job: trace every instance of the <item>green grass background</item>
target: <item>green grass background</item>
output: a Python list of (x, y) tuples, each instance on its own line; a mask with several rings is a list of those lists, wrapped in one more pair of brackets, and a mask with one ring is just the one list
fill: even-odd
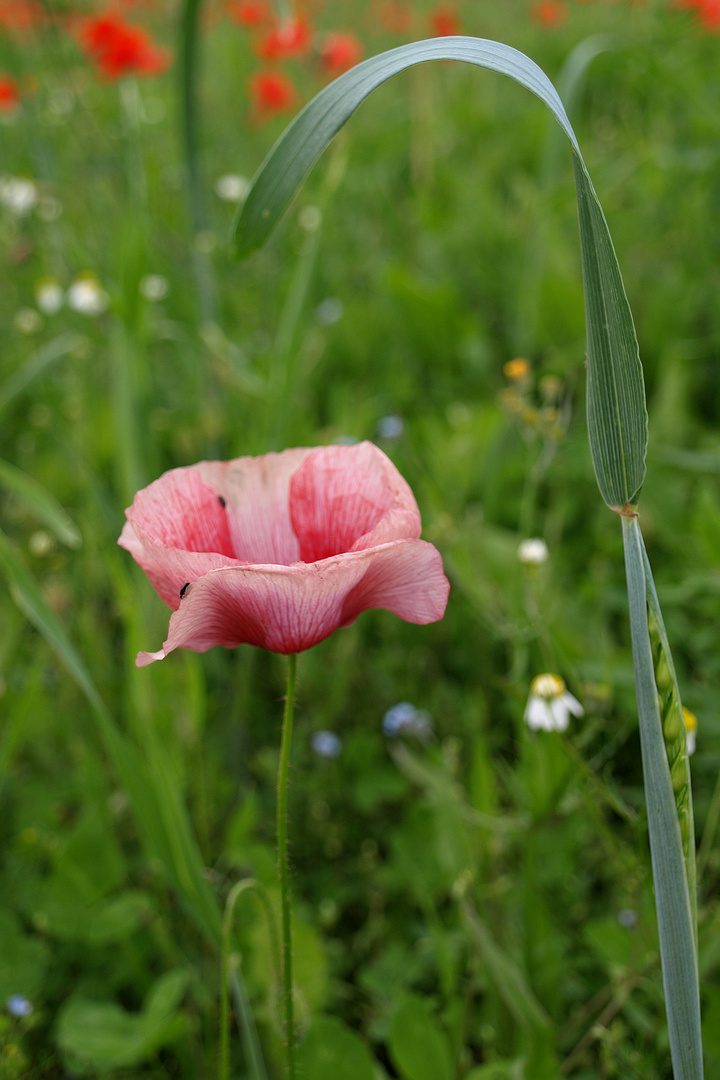
[[(538, 101), (500, 77), (445, 64), (410, 72), (378, 91), (348, 125), (267, 247), (247, 263), (234, 263), (228, 244), (232, 211), (212, 190), (222, 173), (252, 174), (284, 122), (252, 123), (246, 82), (256, 63), (244, 33), (223, 21), (202, 36), (200, 162), (210, 227), (199, 243), (214, 278), (216, 324), (199, 324), (175, 72), (120, 89), (99, 83), (70, 40), (51, 30), (19, 43), (0, 38), (0, 67), (38, 82), (17, 118), (0, 126), (2, 171), (35, 178), (43, 197), (61, 200), (59, 219), (0, 217), (1, 456), (52, 491), (83, 534), (78, 550), (36, 539), (43, 526), (16, 493), (2, 492), (2, 527), (83, 660), (109, 710), (166, 794), (182, 790), (218, 911), (233, 882), (252, 874), (278, 903), (274, 853), (274, 790), (283, 689), (282, 660), (258, 651), (181, 653), (138, 673), (133, 654), (163, 641), (168, 612), (116, 540), (134, 490), (172, 466), (348, 437), (376, 439), (414, 488), (428, 538), (441, 549), (453, 587), (445, 621), (422, 629), (372, 611), (301, 658), (290, 806), (298, 994), (306, 1078), (436, 1080), (670, 1077), (643, 800), (619, 521), (602, 505), (593, 476), (584, 421), (584, 319), (570, 155)], [(699, 715), (698, 750), (692, 761), (700, 858), (700, 958), (707, 1077), (720, 1078), (720, 859), (710, 807), (720, 764), (720, 417), (718, 213), (720, 209), (719, 39), (665, 4), (575, 3), (560, 30), (539, 29), (522, 2), (463, 5), (464, 30), (524, 48), (556, 80), (573, 48), (595, 33), (609, 34), (571, 101), (571, 116), (614, 238), (637, 328), (648, 389), (651, 440), (641, 516), (686, 705)], [(92, 710), (54, 651), (3, 589), (0, 593), (0, 998), (23, 992), (36, 1008), (27, 1020), (0, 1017), (0, 1076), (205, 1078), (217, 1075), (218, 957), (135, 813)], [(262, 910), (248, 896), (239, 902), (235, 943), (270, 1077), (281, 1076), (276, 991)], [(112, 299), (108, 313), (92, 320), (64, 309), (30, 336), (17, 328), (17, 310), (34, 306), (35, 281), (49, 274), (66, 286), (81, 271), (95, 272)], [(521, 720), (531, 678), (545, 669), (561, 673), (587, 710), (566, 737), (528, 734)], [(432, 716), (432, 742), (383, 737), (382, 714), (405, 699)], [(398, 43), (351, 2), (341, 7), (371, 53)], [(501, 368), (518, 354), (529, 358), (533, 379), (519, 408)], [(517, 563), (521, 534), (545, 536), (551, 557), (537, 573)], [(330, 762), (312, 753), (311, 734), (324, 728), (341, 735), (342, 754)], [(150, 272), (166, 276), (170, 294), (157, 304), (142, 299), (139, 281)], [(1, 395), (49, 349), (59, 356), (8, 401)], [(152, 23), (163, 41), (176, 43), (177, 11), (163, 8)], [(305, 99), (319, 86), (311, 64), (291, 67)], [(388, 414), (403, 417), (403, 435), (383, 441), (376, 426)], [(233, 1077), (251, 1076), (238, 1034), (233, 1032)], [(340, 320), (323, 326), (317, 306), (331, 297), (343, 304)], [(319, 230), (302, 227), (309, 206), (323, 209)], [(338, 26), (340, 7), (317, 14), (318, 26)], [(619, 798), (637, 820), (616, 813)]]

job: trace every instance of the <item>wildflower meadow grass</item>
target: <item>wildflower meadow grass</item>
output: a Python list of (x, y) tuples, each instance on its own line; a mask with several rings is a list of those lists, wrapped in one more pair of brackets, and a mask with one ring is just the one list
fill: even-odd
[[(0, 1077), (208, 1080), (691, 1080), (720, 1078), (720, 395), (717, 220), (720, 177), (717, 71), (720, 11), (714, 0), (271, 3), (255, 0), (0, 1), (0, 421)], [(642, 378), (602, 219), (567, 133), (572, 130), (610, 229), (639, 344)], [(563, 101), (553, 115), (526, 88), (470, 59), (481, 56), (551, 100), (531, 65), (492, 42), (518, 50), (545, 71)], [(428, 37), (420, 64), (382, 81)], [(319, 99), (279, 143), (287, 124), (320, 92)], [(348, 101), (360, 106), (332, 140)]]

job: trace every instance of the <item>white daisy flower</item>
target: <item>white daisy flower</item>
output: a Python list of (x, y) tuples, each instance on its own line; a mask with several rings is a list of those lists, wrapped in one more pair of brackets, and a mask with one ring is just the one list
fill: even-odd
[(26, 307), (18, 310), (15, 314), (13, 320), (13, 324), (16, 330), (21, 333), (30, 335), (36, 333), (42, 328), (43, 322), (41, 315), (32, 308)]
[(43, 278), (36, 283), (35, 290), (35, 297), (37, 305), (41, 312), (46, 315), (53, 315), (57, 313), (62, 306), (64, 298), (64, 291), (58, 282), (51, 278)]
[(218, 197), (225, 201), (238, 203), (243, 202), (246, 198), (251, 186), (250, 181), (244, 176), (232, 174), (227, 174), (218, 178), (215, 185), (215, 191)]
[(529, 538), (521, 542), (518, 548), (517, 556), (519, 561), (525, 565), (532, 566), (536, 566), (544, 564), (548, 558), (548, 549), (545, 541), (541, 538)]
[(300, 211), (298, 215), (298, 222), (300, 226), (305, 232), (312, 233), (318, 230), (322, 222), (322, 212), (319, 207), (312, 205), (306, 205)]
[(147, 274), (140, 280), (140, 291), (142, 296), (146, 299), (153, 302), (162, 300), (169, 294), (169, 282), (165, 277), (159, 274)]
[(109, 302), (109, 296), (102, 288), (96, 277), (90, 274), (84, 274), (77, 277), (70, 286), (67, 293), (67, 304), (72, 310), (87, 316), (97, 316), (107, 309)]
[(12, 213), (19, 217), (27, 215), (37, 203), (38, 197), (37, 187), (33, 181), (28, 179), (15, 177), (2, 177), (0, 181), (0, 202)]
[(565, 681), (554, 673), (543, 673), (535, 678), (532, 682), (524, 716), (525, 721), (531, 730), (564, 731), (568, 727), (570, 714), (579, 717), (583, 715), (584, 709), (574, 696), (567, 691)]

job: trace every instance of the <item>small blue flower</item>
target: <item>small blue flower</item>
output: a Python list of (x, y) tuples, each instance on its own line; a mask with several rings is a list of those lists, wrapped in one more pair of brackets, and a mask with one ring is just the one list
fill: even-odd
[(322, 730), (314, 733), (312, 737), (312, 747), (316, 754), (321, 757), (331, 759), (338, 757), (341, 751), (342, 745), (341, 739), (336, 733), (329, 731)]
[(321, 301), (315, 309), (315, 316), (320, 325), (325, 326), (330, 326), (336, 323), (342, 318), (344, 311), (344, 307), (340, 299), (333, 297), (329, 297)]
[(432, 734), (431, 720), (429, 714), (423, 710), (419, 710), (412, 704), (408, 702), (401, 702), (394, 706), (386, 712), (383, 718), (383, 730), (386, 736), (392, 738), (402, 734), (411, 734), (423, 740), (430, 738)]
[(7, 999), (6, 1004), (7, 1011), (13, 1016), (20, 1018), (28, 1017), (34, 1010), (34, 1006), (27, 998), (20, 994), (13, 994)]
[(397, 440), (402, 436), (404, 429), (404, 421), (400, 416), (394, 415), (389, 415), (378, 420), (376, 427), (377, 436), (387, 440)]

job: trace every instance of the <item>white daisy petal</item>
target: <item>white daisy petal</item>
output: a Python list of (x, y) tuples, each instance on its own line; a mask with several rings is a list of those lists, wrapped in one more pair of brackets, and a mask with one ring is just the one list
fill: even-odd
[(569, 712), (573, 714), (576, 717), (580, 717), (584, 715), (584, 708), (576, 698), (567, 691), (563, 696), (563, 700)]
[(525, 721), (531, 730), (552, 730), (552, 717), (545, 700), (537, 696), (531, 695), (528, 701), (525, 713)]

